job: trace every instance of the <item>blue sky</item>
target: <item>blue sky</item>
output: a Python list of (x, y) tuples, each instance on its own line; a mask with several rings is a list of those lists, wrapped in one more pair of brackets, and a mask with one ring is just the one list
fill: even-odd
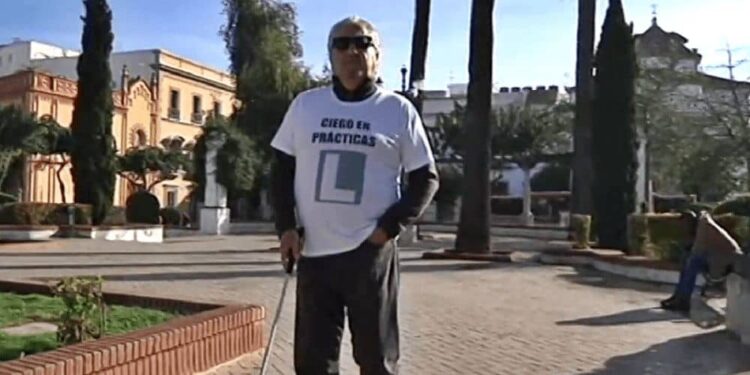
[[(495, 56), (493, 80), (498, 86), (572, 85), (574, 81), (577, 0), (497, 0), (495, 14)], [(224, 21), (221, 0), (109, 0), (114, 13), (115, 50), (163, 48), (221, 69), (228, 69), (228, 60), (218, 31)], [(623, 0), (627, 19), (634, 23), (635, 32), (643, 32), (650, 24), (653, 3), (657, 4), (659, 23), (665, 30), (678, 32), (690, 40), (689, 45), (703, 54), (705, 67), (726, 63), (726, 54), (720, 50), (730, 42), (738, 59), (750, 57), (750, 33), (743, 29), (744, 19), (750, 12), (750, 0)], [(384, 43), (384, 63), (382, 75), (388, 88), (400, 88), (400, 66), (409, 62), (414, 5), (410, 0), (297, 0), (298, 21), (303, 33), (304, 62), (318, 72), (327, 60), (325, 42), (330, 25), (343, 17), (356, 14), (371, 20), (381, 29)], [(8, 42), (14, 37), (44, 41), (80, 50), (81, 15), (84, 9), (80, 0), (0, 0), (0, 43)], [(470, 0), (433, 0), (430, 41), (427, 66), (427, 88), (441, 89), (451, 82), (458, 83), (467, 82)], [(597, 0), (597, 40), (604, 16), (607, 0)], [(740, 79), (750, 78), (750, 61), (737, 72)], [(709, 73), (726, 76), (725, 69), (707, 69)]]

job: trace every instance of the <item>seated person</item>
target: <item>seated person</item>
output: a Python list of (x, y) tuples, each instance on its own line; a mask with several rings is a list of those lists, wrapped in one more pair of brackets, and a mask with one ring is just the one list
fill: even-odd
[(714, 279), (722, 278), (729, 272), (735, 255), (741, 253), (739, 245), (723, 228), (719, 226), (707, 212), (702, 212), (699, 219), (694, 213), (683, 213), (682, 217), (688, 226), (690, 237), (694, 238), (692, 244), (688, 245), (690, 249), (690, 254), (680, 273), (679, 281), (672, 296), (660, 303), (664, 309), (686, 312), (690, 310), (690, 301), (698, 274), (705, 274)]

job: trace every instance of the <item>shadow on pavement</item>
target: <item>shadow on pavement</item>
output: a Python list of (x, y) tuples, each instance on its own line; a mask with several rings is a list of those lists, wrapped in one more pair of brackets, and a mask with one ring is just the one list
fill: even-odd
[(750, 370), (750, 347), (744, 346), (737, 340), (731, 337), (727, 332), (722, 330), (674, 339), (654, 345), (640, 352), (611, 358), (605, 362), (604, 368), (586, 373), (588, 375), (620, 374), (678, 374), (723, 375), (743, 373)]
[(686, 323), (691, 321), (690, 320), (678, 314), (658, 309), (644, 308), (620, 312), (608, 315), (584, 318), (580, 319), (556, 322), (557, 325), (566, 326), (576, 325), (585, 326), (612, 326), (663, 321), (669, 321)]
[(513, 263), (482, 262), (466, 263), (468, 262), (460, 263), (435, 263), (433, 262), (429, 264), (402, 264), (400, 267), (401, 272), (411, 272), (415, 273), (426, 272), (444, 272), (467, 271), (487, 270), (492, 269), (508, 268)]
[(665, 293), (664, 298), (667, 298), (674, 287), (668, 285), (648, 282), (629, 279), (625, 277), (604, 272), (581, 266), (574, 266), (573, 269), (576, 273), (559, 275), (557, 277), (575, 284), (594, 287), (613, 289), (622, 289), (635, 290), (643, 292), (660, 293)]
[[(169, 272), (110, 274), (99, 273), (106, 281), (163, 281), (186, 280), (214, 280), (238, 278), (271, 277), (283, 277), (284, 274), (279, 265), (278, 269), (266, 269), (242, 271), (243, 270), (233, 271)], [(483, 263), (476, 263), (415, 264), (401, 265), (401, 272), (412, 272), (416, 273), (425, 272), (443, 272), (472, 271), (492, 269), (507, 268), (513, 264), (509, 263)], [(57, 280), (61, 277), (37, 277), (32, 280), (47, 281), (52, 281)], [(270, 261), (269, 265), (280, 262)]]

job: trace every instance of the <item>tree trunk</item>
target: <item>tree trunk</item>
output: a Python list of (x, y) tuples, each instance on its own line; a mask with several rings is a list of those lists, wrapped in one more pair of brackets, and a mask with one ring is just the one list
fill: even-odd
[(63, 170), (67, 164), (63, 156), (63, 162), (56, 171), (56, 176), (60, 190), (62, 201), (63, 204), (67, 203), (66, 194), (66, 188), (61, 175)]
[(429, 21), (431, 0), (416, 0), (415, 19), (412, 40), (412, 45), (411, 64), (409, 82), (409, 88), (422, 89), (424, 78), (425, 80), (425, 70), (428, 44), (429, 30)]
[(573, 177), (572, 206), (572, 213), (590, 215), (593, 211), (592, 189), (593, 179), (592, 152), (592, 110), (593, 88), (593, 60), (596, 0), (578, 0), (577, 60), (576, 69), (575, 111)]
[[(413, 103), (421, 117), (423, 110), (423, 99), (422, 90), (425, 77), (425, 70), (427, 54), (429, 34), (429, 24), (431, 0), (416, 0), (415, 5), (415, 19), (412, 40), (412, 48), (409, 84), (409, 89), (416, 89), (416, 97), (412, 98)], [(428, 138), (433, 149), (434, 145), (428, 131)], [(421, 237), (419, 230), (419, 226), (417, 226), (417, 238)], [(402, 182), (405, 176), (402, 175)]]
[(464, 185), (461, 213), (455, 247), (460, 252), (490, 253), (490, 203), (489, 199), (490, 147), (490, 122), (492, 83), (493, 43), (493, 16), (494, 0), (473, 0), (471, 21), (469, 69), (469, 79), (466, 117), (464, 122), (466, 129), (467, 148), (464, 159), (464, 174), (466, 183)]

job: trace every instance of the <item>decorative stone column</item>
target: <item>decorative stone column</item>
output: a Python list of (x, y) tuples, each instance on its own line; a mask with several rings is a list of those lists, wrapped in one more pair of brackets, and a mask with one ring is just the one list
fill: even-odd
[(200, 231), (204, 234), (221, 235), (229, 233), (230, 227), (230, 210), (227, 206), (227, 193), (226, 188), (217, 181), (217, 169), (216, 160), (218, 151), (225, 142), (224, 136), (211, 135), (206, 141), (206, 163), (205, 167), (206, 175), (205, 179), (206, 183), (204, 194), (204, 205), (201, 209), (200, 214)]
[(524, 176), (524, 180), (523, 182), (524, 186), (523, 209), (521, 220), (524, 225), (529, 226), (534, 225), (534, 217), (532, 213), (531, 206), (532, 197), (531, 196), (531, 170), (524, 168), (523, 170)]

